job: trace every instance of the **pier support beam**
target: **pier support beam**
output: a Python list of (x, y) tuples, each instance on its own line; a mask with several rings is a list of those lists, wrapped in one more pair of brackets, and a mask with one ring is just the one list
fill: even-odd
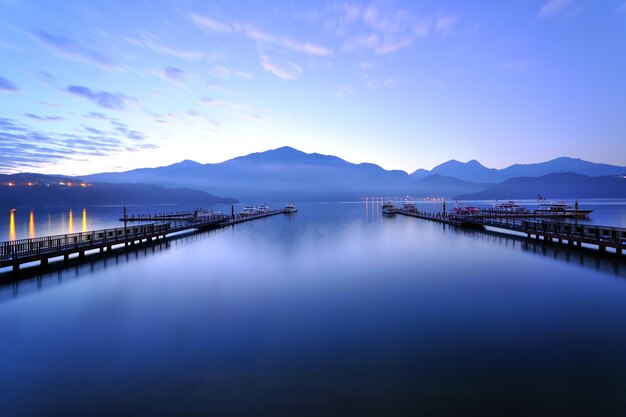
[(42, 258), (40, 262), (40, 267), (47, 267), (48, 265), (48, 258)]
[(606, 246), (604, 245), (599, 245), (599, 251), (602, 252), (606, 252)]
[(12, 269), (14, 273), (19, 271), (20, 268), (20, 264), (16, 263), (15, 265), (14, 263)]
[(79, 259), (83, 260), (85, 257), (85, 251), (80, 251), (79, 254)]
[(66, 265), (69, 261), (69, 254), (65, 254), (64, 257), (64, 262)]
[(616, 253), (619, 257), (620, 254), (621, 256), (623, 252), (621, 248), (616, 248)]

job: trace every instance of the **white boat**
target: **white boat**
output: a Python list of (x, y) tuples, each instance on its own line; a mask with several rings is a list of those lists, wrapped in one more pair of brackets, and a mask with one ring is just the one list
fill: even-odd
[(386, 201), (381, 205), (382, 214), (387, 215), (395, 215), (396, 213), (396, 208), (391, 201)]
[(594, 210), (584, 209), (579, 209), (577, 203), (573, 206), (562, 201), (558, 202), (544, 203), (538, 205), (538, 208), (534, 211), (535, 215), (542, 216), (557, 216), (564, 217), (585, 218), (589, 218), (590, 213)]
[(286, 213), (293, 213), (297, 212), (297, 208), (295, 204), (296, 203), (290, 202), (285, 206), (284, 211)]
[(494, 204), (493, 208), (489, 209), (485, 209), (482, 211), (486, 212), (498, 214), (528, 214), (529, 212), (527, 209), (520, 206), (510, 199), (509, 201)]
[(259, 206), (255, 208), (257, 214), (265, 214), (269, 212), (269, 207), (265, 204), (260, 206)]
[(415, 204), (416, 203), (414, 203), (410, 201), (404, 201), (403, 204), (403, 209), (412, 212), (418, 212), (418, 210)]
[(240, 217), (249, 217), (258, 214), (257, 209), (251, 206), (248, 206), (238, 213)]

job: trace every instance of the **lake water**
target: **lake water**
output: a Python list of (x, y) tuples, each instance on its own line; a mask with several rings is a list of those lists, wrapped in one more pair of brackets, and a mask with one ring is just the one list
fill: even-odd
[[(296, 215), (278, 215), (229, 228), (170, 239), (168, 243), (125, 252), (0, 287), (0, 416), (171, 416), (283, 416), (546, 415), (625, 416), (626, 405), (626, 263), (611, 257), (477, 231), (461, 230), (403, 216), (381, 217), (378, 205), (356, 203), (302, 204)], [(69, 231), (69, 209), (33, 209), (18, 209), (0, 225), (2, 240)], [(120, 207), (91, 207), (72, 209), (72, 231), (119, 226)], [(581, 201), (595, 210), (591, 222), (626, 227), (626, 201)], [(129, 207), (129, 213), (175, 210), (179, 207)]]

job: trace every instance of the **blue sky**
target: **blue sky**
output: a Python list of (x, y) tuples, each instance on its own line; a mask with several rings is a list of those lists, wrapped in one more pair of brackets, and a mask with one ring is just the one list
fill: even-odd
[(464, 161), (475, 159), (490, 167), (502, 168), (513, 163), (538, 162), (562, 155), (626, 166), (626, 1), (563, 0), (475, 1), (270, 2), (264, 1), (34, 1), (0, 0), (0, 173), (21, 171), (76, 174), (164, 165), (187, 159), (207, 163), (287, 145), (306, 151), (337, 155), (352, 162), (374, 162), (388, 169), (430, 168), (452, 158)]

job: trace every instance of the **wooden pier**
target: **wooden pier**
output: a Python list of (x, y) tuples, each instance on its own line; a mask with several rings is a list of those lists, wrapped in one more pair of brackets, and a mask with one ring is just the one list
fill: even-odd
[[(244, 222), (275, 215), (285, 213), (284, 209), (268, 211), (247, 216), (242, 216), (238, 214), (226, 215), (219, 213), (202, 213), (198, 215), (189, 215), (190, 212), (178, 213), (172, 217), (172, 213), (163, 214), (132, 216), (119, 219), (125, 222), (125, 227), (89, 231), (85, 232), (0, 242), (0, 268), (12, 267), (14, 273), (19, 271), (21, 265), (38, 261), (41, 267), (46, 267), (51, 259), (58, 258), (67, 263), (72, 255), (78, 254), (78, 259), (84, 259), (87, 251), (103, 253), (121, 245), (126, 247), (145, 242), (159, 241), (166, 238), (170, 234), (194, 230), (204, 230), (225, 227)], [(148, 222), (154, 223), (127, 226), (128, 222)]]
[(395, 213), (407, 216), (414, 217), (449, 225), (461, 227), (481, 228), (488, 227), (525, 234), (527, 238), (562, 244), (566, 243), (570, 246), (580, 247), (584, 244), (596, 247), (601, 252), (606, 252), (608, 248), (614, 248), (616, 255), (622, 255), (626, 249), (626, 228), (562, 222), (545, 220), (541, 218), (486, 216), (482, 215), (464, 215), (440, 213), (426, 213), (413, 210), (397, 209)]

